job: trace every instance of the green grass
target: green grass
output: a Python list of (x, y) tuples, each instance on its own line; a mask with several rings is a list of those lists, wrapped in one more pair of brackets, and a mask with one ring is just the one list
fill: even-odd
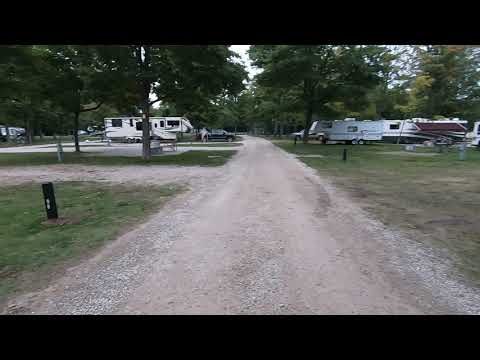
[(155, 186), (139, 186), (109, 185), (86, 182), (63, 182), (54, 184), (59, 213), (59, 217), (67, 219), (71, 222), (63, 225), (47, 225), (43, 223), (46, 219), (41, 184), (27, 184), (15, 186), (0, 186), (0, 303), (16, 290), (33, 289), (40, 280), (48, 279), (48, 274), (67, 260), (78, 259), (110, 240), (114, 239), (123, 232), (145, 220), (146, 216), (162, 205), (167, 200), (183, 189), (175, 185)]
[(236, 142), (227, 143), (214, 143), (210, 142), (206, 143), (199, 143), (195, 142), (197, 143), (187, 144), (179, 144), (176, 146), (181, 147), (204, 147), (202, 146), (209, 147), (234, 147), (241, 146), (244, 144), (240, 143), (234, 143)]
[[(64, 153), (64, 164), (103, 165), (112, 165), (116, 166), (127, 165), (168, 165), (191, 166), (220, 166), (226, 163), (236, 152), (235, 150), (211, 151), (203, 151), (189, 151), (175, 155), (155, 156), (149, 161), (142, 160), (141, 157), (123, 156), (108, 156), (94, 155), (86, 153)], [(58, 164), (56, 153), (19, 153), (17, 154), (0, 154), (0, 167), (15, 166), (32, 166)]]
[[(480, 151), (468, 148), (466, 161), (461, 161), (457, 150), (438, 155), (434, 149), (424, 148), (416, 150), (420, 155), (405, 152), (403, 146), (386, 144), (356, 146), (311, 144), (306, 145), (299, 143), (295, 146), (291, 140), (273, 142), (285, 150), (298, 155), (307, 154), (319, 154), (322, 158), (299, 158), (304, 162), (332, 180), (335, 184), (349, 192), (363, 208), (374, 214), (386, 225), (403, 230), (416, 239), (442, 250), (459, 269), (476, 285), (480, 285), (480, 225), (478, 218), (480, 208)], [(347, 149), (347, 162), (342, 161), (343, 149)]]

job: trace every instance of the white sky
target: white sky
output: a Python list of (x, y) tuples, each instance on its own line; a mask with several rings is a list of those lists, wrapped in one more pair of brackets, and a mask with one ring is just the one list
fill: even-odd
[(252, 67), (248, 56), (247, 51), (249, 49), (250, 45), (231, 45), (230, 50), (234, 51), (240, 55), (243, 62), (244, 63), (249, 74), (250, 80), (254, 77), (253, 76), (259, 72), (258, 70)]

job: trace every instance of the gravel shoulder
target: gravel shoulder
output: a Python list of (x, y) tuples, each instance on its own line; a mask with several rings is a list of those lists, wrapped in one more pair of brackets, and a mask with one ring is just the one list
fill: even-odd
[[(177, 178), (189, 179), (191, 190), (174, 199), (145, 223), (99, 251), (96, 256), (66, 271), (64, 276), (44, 290), (17, 298), (16, 302), (25, 313), (46, 314), (367, 314), (415, 314), (478, 313), (477, 294), (452, 282), (440, 285), (435, 270), (440, 268), (435, 258), (398, 234), (394, 234), (366, 214), (344, 194), (293, 156), (282, 151), (265, 139), (245, 137), (244, 147), (223, 167), (208, 169), (185, 168), (183, 174), (166, 167), (158, 169), (158, 180)], [(120, 170), (103, 168), (90, 175), (80, 175), (108, 181), (146, 181), (156, 170), (124, 167)], [(10, 175), (10, 181), (22, 181), (26, 176), (16, 171)], [(39, 176), (61, 176), (53, 172)]]

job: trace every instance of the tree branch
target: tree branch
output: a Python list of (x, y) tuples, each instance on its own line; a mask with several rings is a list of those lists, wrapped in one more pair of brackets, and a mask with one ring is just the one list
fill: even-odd
[(79, 111), (82, 112), (86, 112), (96, 110), (104, 103), (102, 102), (98, 103), (96, 106), (89, 108), (83, 108)]
[(159, 98), (155, 99), (157, 100), (151, 101), (149, 103), (150, 106), (162, 100)]
[(23, 102), (19, 100), (18, 99), (9, 97), (0, 97), (0, 99), (10, 100), (13, 101), (21, 103)]

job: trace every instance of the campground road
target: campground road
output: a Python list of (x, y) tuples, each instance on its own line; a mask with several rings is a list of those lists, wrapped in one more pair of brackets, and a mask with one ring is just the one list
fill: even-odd
[(144, 224), (101, 249), (96, 256), (68, 270), (62, 277), (46, 288), (17, 300), (26, 313), (47, 314), (360, 314), (392, 314), (453, 313), (464, 312), (447, 296), (438, 296), (416, 270), (404, 253), (399, 239), (388, 232), (355, 205), (348, 197), (293, 156), (286, 153), (265, 139), (245, 137), (244, 146), (227, 165), (196, 178), (192, 190), (174, 199)]

